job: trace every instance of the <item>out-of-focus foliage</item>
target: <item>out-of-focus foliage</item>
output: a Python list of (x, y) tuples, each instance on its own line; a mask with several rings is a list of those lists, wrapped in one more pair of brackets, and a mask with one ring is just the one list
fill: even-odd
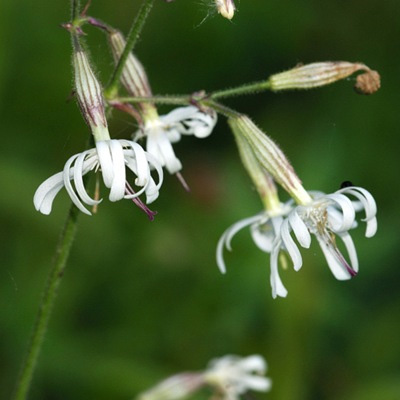
[[(245, 231), (233, 240), (233, 253), (225, 255), (229, 273), (223, 277), (217, 270), (214, 253), (218, 238), (229, 224), (260, 211), (261, 203), (240, 165), (232, 137), (222, 116), (212, 137), (202, 141), (188, 138), (175, 147), (184, 164), (183, 174), (193, 190), (187, 194), (174, 177), (166, 177), (161, 197), (153, 206), (159, 213), (152, 223), (128, 200), (111, 205), (105, 198), (96, 217), (81, 216), (79, 230), (54, 311), (29, 399), (35, 400), (128, 399), (165, 377), (183, 370), (202, 369), (210, 358), (230, 353), (245, 355), (259, 352), (267, 358), (274, 385), (271, 392), (256, 398), (276, 400), (399, 400), (400, 382), (399, 214), (398, 163), (400, 63), (397, 40), (400, 36), (398, 0), (329, 0), (242, 0), (232, 23), (216, 15), (199, 24), (208, 11), (195, 0), (177, 0), (171, 3), (158, 0), (136, 50), (146, 67), (155, 93), (186, 93), (201, 89), (214, 90), (261, 79), (302, 62), (333, 60), (362, 61), (382, 74), (382, 89), (373, 96), (358, 96), (352, 90), (353, 79), (313, 91), (276, 94), (267, 93), (226, 101), (233, 107), (247, 113), (282, 146), (308, 189), (335, 192), (346, 179), (373, 192), (378, 204), (379, 229), (375, 238), (365, 239), (362, 222), (353, 235), (360, 256), (360, 275), (348, 283), (335, 281), (317, 245), (305, 253), (302, 271), (286, 270), (282, 274), (289, 291), (288, 299), (271, 300), (268, 258), (256, 248)], [(0, 9), (0, 123), (2, 139), (0, 165), (1, 268), (0, 275), (0, 398), (8, 398), (20, 366), (57, 240), (69, 203), (65, 192), (57, 197), (51, 217), (42, 216), (33, 209), (32, 196), (39, 183), (61, 169), (69, 156), (82, 150), (89, 134), (74, 102), (67, 102), (71, 89), (70, 38), (58, 25), (69, 18), (69, 2), (1, 0)], [(140, 2), (95, 0), (89, 13), (127, 31)], [(111, 63), (104, 35), (87, 26), (87, 41), (103, 82), (108, 81)], [(129, 118), (116, 112), (110, 128), (115, 138), (129, 137), (135, 126)]]

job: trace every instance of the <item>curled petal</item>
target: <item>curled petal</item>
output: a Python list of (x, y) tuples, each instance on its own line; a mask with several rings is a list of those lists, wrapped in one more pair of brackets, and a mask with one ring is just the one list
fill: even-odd
[(122, 144), (117, 140), (110, 140), (110, 148), (112, 160), (113, 168), (113, 172), (114, 178), (110, 189), (109, 200), (114, 202), (120, 200), (124, 197), (125, 191), (126, 178), (125, 167), (125, 159)]
[(103, 180), (106, 187), (110, 188), (112, 185), (114, 177), (114, 169), (112, 157), (110, 151), (110, 143), (109, 139), (104, 141), (96, 141), (96, 145), (98, 160), (100, 164)]
[(145, 186), (147, 183), (150, 175), (150, 171), (145, 151), (143, 149), (140, 145), (134, 142), (126, 140), (121, 140), (123, 146), (131, 150), (131, 152), (128, 152), (129, 156), (136, 160), (136, 166), (137, 170), (136, 171), (137, 177), (134, 183), (138, 186)]
[[(367, 224), (366, 232), (365, 236), (369, 238), (370, 237), (374, 236), (377, 230), (377, 221), (376, 217), (377, 209), (376, 203), (372, 195), (366, 190), (360, 187), (351, 187), (340, 190), (340, 192), (355, 196), (360, 202), (366, 214), (365, 219), (363, 219)], [(357, 208), (358, 208), (355, 204), (355, 210), (358, 211)]]
[(346, 196), (339, 194), (331, 194), (325, 196), (332, 201), (338, 206), (342, 213), (343, 217), (340, 225), (334, 225), (331, 227), (334, 232), (341, 232), (349, 230), (352, 226), (354, 222), (355, 218), (355, 211), (353, 206), (350, 200)]
[(90, 154), (91, 150), (83, 152), (79, 155), (75, 162), (74, 170), (74, 174), (73, 176), (76, 190), (83, 202), (91, 206), (98, 204), (103, 200), (94, 200), (88, 195), (83, 182), (83, 175), (85, 175), (95, 163), (95, 161), (93, 158), (89, 160), (85, 160), (88, 154)]
[(273, 251), (271, 252), (270, 267), (271, 268), (270, 275), (270, 280), (272, 291), (272, 295), (274, 299), (278, 296), (281, 297), (286, 297), (288, 293), (282, 282), (279, 274), (278, 265), (278, 260), (280, 248), (281, 246), (279, 242), (277, 242), (274, 247)]
[(64, 185), (63, 176), (63, 172), (60, 172), (46, 179), (38, 188), (35, 193), (33, 201), (34, 203), (35, 209), (43, 214), (48, 215), (51, 213), (52, 208), (52, 204), (56, 196), (61, 189)]
[(289, 254), (289, 255), (293, 262), (294, 269), (297, 271), (301, 268), (302, 264), (302, 258), (299, 250), (296, 244), (292, 238), (290, 234), (289, 222), (287, 219), (283, 221), (281, 228), (281, 236), (286, 249)]
[(298, 241), (303, 248), (309, 248), (311, 243), (311, 236), (304, 221), (301, 219), (297, 212), (292, 212), (289, 216), (289, 222)]
[(347, 280), (352, 278), (356, 273), (347, 262), (337, 247), (332, 241), (327, 232), (324, 236), (317, 235), (317, 239), (323, 252), (329, 267), (332, 273), (336, 279), (341, 280)]
[(169, 124), (181, 134), (188, 135), (193, 135), (199, 138), (207, 137), (212, 131), (217, 121), (217, 115), (215, 111), (210, 109), (204, 112), (193, 106), (188, 106), (186, 107), (180, 107), (173, 110), (167, 115), (160, 117), (163, 123)]
[(147, 139), (147, 151), (155, 156), (162, 166), (166, 166), (169, 173), (174, 174), (182, 169), (182, 165), (180, 161), (176, 156), (173, 149), (172, 145), (164, 131), (160, 129), (153, 132), (148, 134)]
[[(79, 154), (71, 157), (66, 163), (64, 167), (63, 173), (63, 177), (64, 185), (72, 201), (80, 211), (88, 215), (92, 214), (85, 208), (79, 198), (76, 194), (74, 189), (70, 181), (71, 178), (74, 174), (73, 168), (71, 167), (74, 162), (79, 156)], [(83, 175), (83, 170), (77, 172)]]
[(226, 268), (223, 257), (223, 252), (224, 246), (230, 251), (232, 250), (231, 245), (231, 241), (234, 235), (238, 232), (245, 227), (250, 225), (259, 221), (261, 217), (260, 215), (255, 215), (257, 216), (250, 217), (237, 222), (227, 229), (222, 235), (218, 242), (217, 247), (216, 256), (217, 260), (217, 264), (221, 272), (222, 273), (226, 273)]

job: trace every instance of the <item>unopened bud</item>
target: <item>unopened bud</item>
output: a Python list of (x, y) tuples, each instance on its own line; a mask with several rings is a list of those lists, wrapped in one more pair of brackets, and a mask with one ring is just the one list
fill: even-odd
[[(128, 56), (125, 66), (122, 73), (121, 80), (125, 88), (132, 96), (143, 97), (148, 97), (152, 95), (151, 89), (148, 80), (146, 73), (143, 66), (137, 58), (131, 52)], [(115, 62), (117, 63), (122, 54), (126, 44), (125, 40), (122, 34), (117, 31), (112, 31), (109, 36), (111, 47)]]
[(188, 372), (175, 375), (162, 381), (152, 388), (138, 395), (137, 400), (178, 400), (183, 399), (190, 395), (204, 385), (204, 380), (202, 374), (198, 373), (192, 373)]
[(91, 129), (93, 134), (97, 139), (102, 140), (109, 138), (107, 126), (107, 121), (105, 115), (104, 102), (101, 87), (91, 68), (87, 57), (83, 50), (78, 45), (75, 49), (73, 56), (73, 61), (75, 76), (75, 87), (77, 99), (83, 116), (85, 120)]
[(322, 86), (327, 85), (347, 77), (358, 71), (364, 71), (371, 72), (370, 68), (363, 64), (359, 63), (353, 63), (341, 61), (337, 62), (325, 62), (313, 63), (299, 66), (287, 71), (273, 75), (269, 79), (270, 86), (272, 91), (278, 91), (288, 89), (309, 89)]
[(306, 204), (312, 200), (302, 185), (292, 166), (285, 155), (275, 143), (252, 122), (250, 118), (245, 115), (239, 115), (228, 119), (228, 123), (236, 136), (241, 136), (246, 140), (254, 154), (260, 166), (270, 173), (275, 180), (279, 184), (300, 204)]
[(280, 203), (277, 191), (277, 188), (271, 175), (262, 167), (258, 161), (246, 139), (235, 130), (234, 133), (240, 156), (243, 164), (255, 186), (266, 209), (267, 210), (272, 213), (276, 210), (280, 209)]
[(233, 0), (215, 0), (215, 2), (217, 9), (218, 13), (220, 13), (223, 17), (228, 19), (230, 20), (233, 18), (235, 10), (235, 6)]
[(380, 76), (378, 72), (371, 70), (357, 76), (356, 83), (354, 87), (357, 93), (369, 95), (375, 93), (380, 87)]
[[(128, 56), (121, 77), (121, 82), (130, 95), (137, 97), (151, 97), (152, 94), (150, 86), (144, 67), (134, 54), (131, 52)], [(109, 36), (111, 47), (115, 62), (117, 63), (122, 54), (126, 44), (125, 40), (122, 34), (117, 31), (112, 31)], [(148, 120), (154, 120), (158, 119), (158, 115), (156, 107), (151, 103), (144, 102), (138, 103), (143, 115), (143, 119)]]

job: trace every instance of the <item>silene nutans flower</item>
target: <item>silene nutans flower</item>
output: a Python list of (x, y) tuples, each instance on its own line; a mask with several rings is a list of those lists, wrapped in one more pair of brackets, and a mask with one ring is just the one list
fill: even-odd
[[(141, 117), (140, 129), (133, 136), (135, 142), (143, 137), (146, 141), (146, 150), (156, 158), (160, 165), (165, 166), (170, 174), (177, 174), (182, 168), (182, 164), (175, 154), (172, 144), (177, 142), (181, 139), (182, 135), (192, 135), (198, 138), (204, 138), (210, 135), (217, 121), (217, 114), (213, 109), (202, 110), (194, 106), (178, 107), (165, 115), (159, 116), (156, 106), (150, 102), (137, 102), (138, 111)], [(121, 78), (122, 84), (130, 95), (136, 97), (151, 97), (152, 93), (146, 72), (142, 64), (133, 53), (130, 53), (126, 62)], [(109, 39), (115, 62), (119, 60), (125, 46), (125, 40), (122, 34), (116, 30), (109, 33)]]
[[(163, 171), (156, 159), (150, 154), (144, 151), (140, 145), (132, 141), (111, 139), (109, 133), (104, 110), (104, 103), (101, 87), (92, 70), (86, 55), (76, 41), (73, 59), (75, 78), (76, 96), (83, 116), (91, 130), (95, 143), (95, 147), (72, 156), (66, 163), (63, 170), (49, 178), (40, 185), (34, 196), (34, 204), (36, 209), (44, 214), (50, 214), (55, 197), (64, 186), (73, 202), (82, 213), (90, 215), (92, 213), (83, 205), (94, 206), (102, 201), (89, 197), (84, 185), (83, 178), (89, 171), (96, 171), (100, 170), (104, 184), (110, 191), (109, 197), (110, 201), (117, 201), (123, 199), (131, 199), (152, 218), (154, 213), (140, 200), (139, 196), (144, 193), (146, 197), (146, 202), (150, 203), (158, 197), (159, 191), (163, 178)], [(135, 175), (134, 184), (138, 188), (133, 188), (129, 182), (126, 175), (127, 170)], [(151, 176), (152, 170), (156, 170), (158, 177), (158, 182)]]
[[(221, 271), (225, 273), (225, 264), (223, 260), (223, 247), (231, 249), (230, 244), (234, 235), (245, 227), (250, 226), (253, 241), (261, 250), (270, 254), (272, 297), (286, 297), (287, 291), (280, 278), (278, 270), (279, 254), (286, 254), (292, 262), (294, 269), (298, 271), (303, 263), (299, 247), (309, 248), (311, 244), (311, 235), (315, 236), (331, 271), (337, 280), (346, 280), (356, 275), (358, 271), (358, 262), (357, 253), (349, 231), (357, 226), (356, 213), (364, 210), (366, 216), (361, 220), (366, 222), (366, 238), (374, 236), (377, 229), (376, 215), (377, 211), (375, 200), (369, 192), (361, 187), (351, 186), (343, 188), (331, 194), (325, 194), (321, 192), (308, 192), (304, 189), (285, 156), (280, 149), (245, 116), (239, 116), (229, 121), (238, 144), (242, 160), (252, 179), (263, 201), (265, 210), (257, 215), (241, 220), (226, 230), (219, 241), (217, 248), (217, 263)], [(271, 182), (271, 177), (288, 191), (292, 199), (283, 204), (279, 202), (276, 189)], [(347, 253), (347, 257), (343, 255), (337, 244), (337, 238), (342, 241)]]
[(263, 392), (269, 391), (272, 385), (270, 378), (264, 377), (267, 369), (267, 364), (264, 358), (259, 355), (253, 355), (246, 357), (242, 357), (234, 355), (227, 355), (219, 358), (211, 360), (204, 371), (185, 372), (174, 375), (162, 381), (148, 390), (139, 394), (137, 400), (179, 400), (184, 399), (206, 386), (214, 390), (213, 399), (228, 400), (239, 400), (240, 396), (251, 390)]
[(215, 0), (215, 4), (217, 9), (217, 12), (222, 15), (221, 16), (230, 20), (233, 18), (236, 9), (233, 0)]

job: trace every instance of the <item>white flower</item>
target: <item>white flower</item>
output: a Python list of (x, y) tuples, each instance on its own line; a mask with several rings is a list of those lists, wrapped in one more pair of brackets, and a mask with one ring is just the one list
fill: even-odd
[(215, 2), (217, 9), (218, 13), (220, 13), (223, 17), (228, 19), (230, 20), (233, 18), (235, 10), (235, 6), (233, 0), (215, 0)]
[(212, 360), (209, 365), (203, 376), (206, 383), (217, 388), (224, 396), (224, 400), (238, 400), (239, 396), (249, 390), (253, 390), (265, 392), (271, 388), (271, 379), (264, 377), (267, 367), (266, 361), (259, 355), (253, 355), (244, 358), (232, 355), (228, 355), (218, 359)]
[[(293, 209), (281, 226), (281, 238), (285, 248), (293, 262), (296, 271), (302, 267), (302, 258), (298, 247), (291, 234), (292, 231), (299, 244), (305, 248), (309, 248), (311, 241), (311, 234), (315, 235), (331, 270), (336, 279), (341, 280), (349, 279), (357, 274), (359, 266), (355, 246), (348, 231), (356, 226), (355, 215), (357, 211), (365, 210), (366, 237), (372, 237), (376, 233), (377, 225), (376, 214), (377, 210), (375, 200), (367, 190), (359, 187), (348, 187), (328, 195), (317, 192), (313, 194), (313, 201), (307, 205), (300, 205)], [(337, 247), (336, 237), (340, 238), (343, 242), (349, 257), (349, 263)], [(347, 197), (352, 195), (356, 200), (351, 200)]]
[[(83, 182), (83, 176), (92, 170), (101, 170), (103, 181), (106, 187), (110, 189), (109, 201), (117, 201), (123, 198), (132, 200), (147, 212), (151, 213), (138, 197), (144, 192), (146, 196), (146, 202), (150, 203), (158, 197), (159, 191), (163, 178), (162, 168), (151, 154), (146, 153), (139, 144), (128, 140), (111, 140), (96, 140), (96, 147), (73, 156), (65, 163), (64, 170), (50, 177), (39, 186), (34, 196), (35, 209), (47, 215), (51, 212), (53, 200), (60, 190), (65, 187), (72, 201), (84, 214), (92, 215), (83, 204), (91, 206), (98, 204), (101, 200), (95, 200), (88, 195)], [(135, 192), (127, 181), (126, 174), (126, 168), (136, 175), (135, 183), (140, 189)], [(155, 169), (159, 177), (157, 185), (151, 175), (151, 168)], [(70, 181), (74, 181), (74, 187)]]
[[(295, 206), (293, 199), (281, 206), (281, 212), (272, 214), (265, 211), (252, 217), (239, 221), (226, 230), (219, 240), (217, 247), (217, 265), (223, 274), (226, 270), (223, 255), (224, 245), (231, 251), (231, 240), (236, 233), (245, 227), (250, 226), (252, 238), (259, 249), (270, 254), (270, 280), (273, 298), (280, 297), (286, 297), (287, 291), (282, 283), (278, 270), (278, 260), (281, 250), (287, 252), (293, 263), (294, 268), (297, 272), (302, 266), (302, 258), (298, 246), (292, 237), (292, 231), (301, 247), (309, 248), (311, 243), (311, 234), (315, 235), (333, 274), (338, 280), (347, 280), (358, 273), (358, 259), (354, 244), (348, 231), (357, 226), (355, 219), (355, 212), (365, 210), (366, 234), (368, 238), (374, 236), (377, 229), (376, 210), (376, 204), (371, 194), (365, 189), (358, 187), (347, 187), (329, 195), (318, 192), (308, 192), (314, 198), (310, 204)], [(349, 263), (337, 247), (336, 241), (337, 235), (343, 242), (349, 256)], [(347, 196), (354, 196), (356, 200), (351, 201)]]
[(231, 240), (239, 231), (246, 227), (250, 226), (251, 235), (254, 242), (261, 251), (271, 254), (270, 264), (271, 268), (270, 277), (270, 281), (272, 289), (272, 294), (275, 299), (277, 296), (286, 297), (287, 291), (283, 285), (278, 270), (278, 259), (279, 253), (282, 248), (280, 237), (280, 229), (285, 216), (288, 215), (292, 208), (290, 203), (280, 205), (280, 211), (276, 210), (272, 213), (264, 211), (256, 215), (239, 221), (234, 224), (225, 231), (219, 240), (216, 253), (218, 267), (223, 274), (227, 271), (223, 257), (224, 246), (231, 252)]
[(135, 138), (146, 137), (146, 150), (156, 158), (161, 165), (166, 167), (169, 173), (174, 174), (178, 172), (182, 169), (182, 165), (180, 161), (176, 156), (171, 143), (179, 142), (182, 135), (193, 135), (198, 138), (204, 138), (210, 135), (217, 121), (217, 115), (215, 111), (210, 109), (205, 112), (193, 106), (181, 107), (175, 109), (166, 115), (147, 119), (143, 130), (139, 131), (135, 134)]

